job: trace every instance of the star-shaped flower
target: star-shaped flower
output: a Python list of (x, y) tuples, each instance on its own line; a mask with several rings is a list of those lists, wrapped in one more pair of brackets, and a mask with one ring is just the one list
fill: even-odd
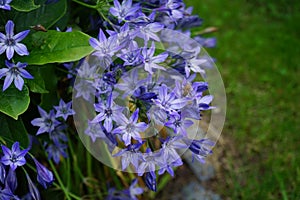
[(31, 30), (26, 30), (14, 35), (14, 25), (13, 21), (9, 20), (5, 26), (6, 34), (0, 33), (0, 54), (1, 54), (5, 51), (6, 51), (6, 55), (9, 60), (13, 57), (14, 53), (15, 50), (16, 52), (16, 53), (22, 56), (25, 55), (29, 55), (29, 53), (26, 46), (24, 44), (18, 43), (22, 40), (27, 36), (30, 31)]
[(21, 150), (20, 149), (19, 142), (15, 142), (12, 146), (12, 149), (10, 149), (3, 145), (1, 146), (3, 154), (4, 154), (2, 158), (1, 157), (1, 162), (5, 165), (9, 165), (12, 170), (15, 170), (18, 166), (22, 166), (25, 164), (26, 164), (25, 156), (27, 153), (29, 149)]
[(14, 80), (14, 85), (15, 85), (17, 89), (21, 91), (23, 88), (24, 82), (23, 78), (30, 79), (31, 79), (35, 78), (24, 69), (27, 65), (27, 63), (22, 63), (18, 62), (17, 64), (11, 63), (7, 61), (5, 61), (5, 63), (8, 68), (4, 68), (0, 69), (0, 80), (3, 76), (7, 76), (6, 77), (4, 81), (3, 90), (4, 92), (11, 84)]

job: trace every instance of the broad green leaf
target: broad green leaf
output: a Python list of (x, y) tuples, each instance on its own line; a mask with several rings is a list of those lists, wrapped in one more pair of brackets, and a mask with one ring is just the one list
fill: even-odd
[(29, 45), (32, 44), (31, 50), (29, 56), (19, 58), (20, 61), (25, 62), (32, 65), (41, 65), (49, 63), (53, 63), (57, 62), (59, 63), (76, 61), (92, 53), (93, 49), (89, 44), (90, 36), (87, 35), (79, 31), (67, 32), (52, 31), (54, 30), (46, 32), (37, 32), (31, 35), (32, 36), (23, 42)]
[(48, 90), (46, 90), (44, 78), (41, 75), (41, 71), (44, 70), (39, 67), (35, 66), (31, 66), (26, 68), (30, 71), (31, 75), (35, 78), (33, 79), (27, 79), (27, 84), (31, 92), (40, 93), (48, 93)]
[(57, 85), (58, 81), (57, 77), (55, 73), (55, 68), (56, 66), (52, 64), (48, 64), (44, 66), (40, 68), (42, 68), (41, 75), (43, 78), (44, 79), (46, 88), (49, 92), (50, 93), (45, 93), (41, 95), (41, 101), (40, 106), (45, 109), (47, 110), (51, 110), (53, 107), (53, 106), (58, 104), (58, 90)]
[(24, 12), (28, 12), (36, 9), (40, 7), (40, 5), (35, 5), (35, 4), (34, 0), (13, 0), (10, 5), (16, 10), (19, 11)]
[[(17, 120), (19, 115), (25, 112), (27, 109), (29, 105), (30, 101), (29, 92), (28, 88), (24, 85), (22, 91), (20, 91), (16, 88), (14, 86), (10, 86), (8, 89), (3, 92), (1, 90), (0, 95), (0, 112), (1, 112)], [(4, 86), (0, 85), (0, 89)]]
[(46, 4), (41, 4), (39, 8), (27, 13), (25, 12), (18, 12), (13, 19), (14, 23), (18, 25), (15, 27), (17, 31), (28, 29), (32, 26), (38, 25), (40, 24), (46, 28), (47, 29), (49, 28), (56, 23), (59, 19), (65, 15), (67, 8), (67, 4), (66, 0), (60, 0), (56, 3)]
[(28, 134), (22, 120), (21, 119), (17, 120), (15, 120), (1, 113), (0, 114), (1, 133), (0, 135), (1, 143), (4, 143), (10, 148), (13, 143), (17, 141), (19, 142), (21, 147), (23, 148), (27, 148), (29, 144), (29, 141)]

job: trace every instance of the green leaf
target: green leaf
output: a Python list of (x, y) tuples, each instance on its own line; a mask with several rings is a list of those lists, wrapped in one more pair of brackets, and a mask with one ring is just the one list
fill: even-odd
[(48, 65), (43, 66), (41, 71), (41, 75), (45, 81), (45, 84), (46, 88), (49, 92), (50, 93), (45, 93), (41, 95), (41, 101), (40, 106), (45, 109), (48, 110), (50, 110), (54, 107), (52, 106), (58, 104), (58, 89), (57, 87), (58, 79), (55, 73), (55, 65), (51, 64), (46, 64)]
[[(17, 120), (19, 115), (25, 112), (27, 109), (29, 105), (30, 101), (29, 92), (28, 88), (24, 85), (22, 91), (20, 91), (16, 88), (14, 86), (10, 86), (8, 89), (3, 92), (0, 92), (0, 112), (1, 112)], [(4, 86), (0, 85), (0, 89)]]
[(35, 5), (35, 4), (34, 0), (13, 0), (10, 5), (16, 10), (19, 11), (24, 12), (28, 12), (36, 9), (40, 7), (40, 5)]
[(15, 120), (5, 115), (0, 113), (1, 135), (0, 133), (1, 142), (2, 142), (10, 148), (10, 147), (14, 142), (19, 141), (21, 147), (26, 148), (28, 147), (29, 143), (28, 133), (27, 132), (22, 120), (21, 119), (17, 120)]
[(47, 93), (50, 91), (46, 90), (45, 83), (45, 82), (42, 76), (41, 75), (41, 71), (42, 71), (41, 67), (33, 66), (29, 66), (31, 67), (27, 67), (28, 71), (30, 71), (30, 74), (33, 75), (34, 79), (27, 79), (27, 84), (31, 92), (40, 93)]
[(56, 3), (46, 4), (41, 4), (39, 8), (27, 13), (25, 12), (17, 12), (14, 18), (13, 19), (14, 23), (18, 25), (15, 27), (17, 31), (21, 31), (27, 29), (28, 29), (32, 26), (38, 25), (40, 24), (46, 28), (47, 29), (49, 28), (56, 23), (59, 19), (65, 15), (67, 8), (67, 4), (66, 0), (60, 0)]
[(67, 32), (49, 31), (47, 32), (39, 32), (32, 34), (30, 38), (23, 42), (29, 45), (27, 46), (33, 45), (31, 50), (29, 56), (18, 58), (22, 62), (26, 62), (32, 65), (41, 65), (49, 63), (53, 63), (57, 62), (59, 63), (76, 61), (92, 53), (93, 49), (89, 44), (90, 36), (83, 33), (79, 31)]

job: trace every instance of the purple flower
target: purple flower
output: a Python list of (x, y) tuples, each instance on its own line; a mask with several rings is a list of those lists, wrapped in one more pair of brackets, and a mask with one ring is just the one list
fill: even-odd
[(102, 101), (97, 104), (94, 105), (95, 110), (100, 113), (92, 120), (92, 123), (98, 123), (104, 121), (104, 127), (108, 133), (109, 132), (112, 130), (113, 126), (113, 119), (115, 122), (115, 120), (121, 116), (122, 116), (122, 112), (123, 108), (115, 104), (114, 105), (112, 94), (112, 92), (108, 97), (105, 105)]
[(213, 109), (216, 107), (210, 106), (209, 105), (213, 99), (213, 96), (211, 95), (207, 95), (200, 98), (197, 98), (197, 103), (199, 106), (200, 110), (206, 110)]
[(123, 0), (122, 4), (120, 4), (118, 0), (114, 0), (114, 7), (111, 7), (110, 10), (109, 10), (112, 15), (118, 18), (120, 24), (123, 21), (130, 19), (130, 17), (131, 17), (135, 16), (137, 12), (140, 8), (140, 6), (136, 4), (132, 5), (132, 0)]
[(65, 125), (58, 125), (60, 126), (56, 126), (53, 131), (52, 130), (49, 134), (50, 139), (55, 143), (57, 143), (61, 141), (67, 142), (68, 140), (68, 139), (65, 133), (63, 131), (68, 127)]
[(99, 58), (101, 68), (102, 66), (104, 69), (107, 68), (112, 62), (112, 57), (122, 46), (118, 44), (117, 37), (118, 39), (117, 35), (111, 36), (108, 38), (107, 39), (102, 29), (100, 29), (98, 37), (98, 40), (94, 38), (92, 38), (89, 40), (89, 44), (95, 49), (95, 51), (92, 55), (98, 56)]
[(200, 52), (200, 48), (198, 47), (195, 51), (194, 53), (188, 54), (188, 57), (185, 57), (185, 69), (186, 77), (188, 77), (190, 76), (190, 72), (192, 71), (196, 73), (205, 74), (205, 70), (199, 66), (207, 62), (207, 60), (205, 59), (201, 59), (197, 58), (197, 57)]
[(209, 154), (213, 154), (212, 153), (211, 147), (215, 145), (216, 144), (212, 141), (208, 139), (195, 140), (185, 139), (185, 142), (188, 146), (189, 144), (189, 149), (192, 153), (193, 154), (193, 158), (192, 159), (196, 158), (199, 162), (204, 163), (205, 163), (205, 156), (206, 158)]
[(146, 46), (142, 51), (143, 61), (145, 71), (150, 72), (148, 73), (153, 74), (152, 68), (158, 69), (165, 70), (165, 68), (157, 64), (157, 63), (161, 63), (165, 61), (167, 59), (168, 55), (166, 52), (158, 55), (156, 56), (154, 56), (155, 50), (155, 45), (153, 41), (152, 44), (150, 48), (148, 50)]
[(33, 76), (30, 74), (24, 69), (27, 65), (27, 63), (22, 63), (18, 62), (17, 64), (11, 63), (6, 60), (5, 63), (8, 68), (4, 68), (0, 69), (0, 78), (3, 78), (1, 77), (6, 76), (4, 81), (3, 90), (4, 91), (10, 86), (13, 81), (16, 88), (21, 91), (23, 87), (24, 83), (23, 77), (24, 78), (29, 79), (33, 79)]
[(15, 50), (16, 52), (16, 53), (22, 56), (25, 55), (29, 55), (29, 53), (25, 45), (20, 43), (19, 42), (25, 38), (27, 36), (30, 31), (28, 30), (23, 31), (15, 35), (14, 34), (13, 29), (14, 31), (14, 25), (13, 21), (9, 20), (5, 26), (6, 34), (0, 33), (0, 54), (2, 54), (6, 49), (6, 55), (9, 60), (13, 57), (14, 53)]
[(96, 123), (93, 123), (89, 122), (88, 124), (88, 128), (86, 129), (84, 133), (89, 136), (91, 137), (92, 142), (95, 142), (97, 138), (106, 138), (105, 134), (104, 133), (101, 128), (100, 124)]
[(9, 2), (10, 4), (12, 0), (1, 0), (0, 3), (0, 8), (4, 9), (5, 10), (11, 10), (11, 8), (9, 4)]
[(177, 167), (183, 165), (183, 163), (181, 159), (178, 159), (174, 161), (169, 163), (169, 162), (161, 164), (159, 165), (162, 165), (159, 170), (158, 173), (160, 175), (164, 174), (166, 170), (173, 178), (174, 176), (174, 172), (173, 167)]
[(52, 172), (50, 171), (35, 159), (33, 159), (36, 165), (37, 173), (37, 180), (45, 189), (49, 186), (48, 185), (52, 184), (53, 180), (54, 180)]
[(140, 147), (145, 143), (143, 141), (142, 143), (138, 143), (129, 145), (124, 149), (123, 149), (117, 153), (112, 156), (115, 157), (121, 156), (122, 170), (124, 170), (128, 167), (131, 162), (137, 171), (138, 167), (139, 161), (139, 151)]
[(14, 192), (17, 188), (18, 184), (18, 182), (15, 170), (14, 170), (11, 168), (10, 168), (7, 176), (5, 182), (6, 187), (10, 189), (10, 191)]
[(148, 172), (153, 173), (153, 176), (155, 176), (154, 170), (155, 172), (155, 167), (158, 163), (159, 155), (160, 157), (160, 152), (150, 152), (152, 151), (148, 148), (147, 147), (146, 153), (143, 154), (141, 158), (142, 162), (139, 166), (138, 169), (138, 176), (142, 176), (145, 172), (150, 171)]
[(90, 81), (88, 81), (84, 79), (79, 79), (79, 80), (74, 87), (76, 90), (76, 96), (74, 97), (78, 98), (82, 96), (85, 100), (90, 101), (92, 98), (92, 94), (94, 98), (94, 93), (95, 89), (92, 82)]
[(143, 193), (143, 189), (140, 187), (135, 187), (137, 183), (137, 179), (134, 179), (131, 184), (129, 188), (130, 199), (133, 200), (137, 200), (139, 199), (135, 196), (138, 195), (139, 195)]
[(151, 190), (156, 192), (157, 190), (157, 185), (156, 176), (154, 172), (152, 171), (153, 172), (148, 172), (145, 174), (145, 178), (144, 178), (146, 186)]
[(67, 120), (68, 116), (76, 114), (74, 113), (76, 112), (72, 109), (71, 108), (72, 102), (67, 103), (67, 104), (61, 99), (60, 98), (59, 106), (54, 106), (54, 108), (55, 108), (57, 112), (55, 116), (56, 117), (63, 117), (64, 120)]
[(13, 194), (9, 188), (7, 188), (1, 189), (1, 186), (0, 188), (0, 194), (1, 200), (9, 200), (13, 199), (17, 200), (20, 198), (16, 198), (14, 194)]
[(12, 145), (12, 149), (10, 151), (10, 149), (3, 145), (1, 145), (2, 150), (4, 155), (3, 156), (1, 159), (1, 162), (5, 165), (9, 165), (12, 170), (15, 170), (18, 166), (22, 166), (25, 164), (26, 164), (25, 156), (29, 150), (30, 149), (20, 150), (19, 143), (20, 142), (16, 142)]
[(122, 139), (124, 142), (127, 147), (130, 143), (131, 145), (131, 138), (132, 138), (140, 142), (141, 144), (142, 140), (139, 133), (140, 132), (142, 132), (146, 130), (148, 126), (147, 125), (146, 123), (142, 122), (137, 122), (138, 120), (139, 109), (136, 109), (136, 110), (128, 120), (124, 115), (119, 115), (119, 117), (115, 119), (118, 122), (119, 126), (111, 132), (114, 134), (122, 134)]
[(60, 161), (60, 157), (63, 156), (65, 158), (67, 158), (67, 152), (66, 154), (67, 145), (60, 143), (56, 143), (54, 144), (50, 144), (46, 149), (46, 151), (48, 155), (48, 160), (53, 159), (56, 164), (58, 164)]
[(165, 123), (165, 126), (169, 127), (173, 129), (175, 134), (180, 134), (184, 136), (187, 136), (187, 132), (186, 129), (194, 124), (193, 123), (191, 120), (184, 119), (181, 114), (179, 114), (175, 112), (170, 115), (170, 119)]
[(121, 55), (117, 55), (124, 61), (124, 66), (134, 66), (141, 62), (141, 56), (140, 49), (135, 41), (133, 41), (129, 43), (128, 49), (124, 50), (123, 50)]
[(159, 89), (158, 95), (157, 99), (153, 99), (154, 104), (155, 104), (161, 109), (167, 111), (171, 111), (183, 108), (187, 103), (187, 100), (185, 99), (176, 99), (175, 93), (173, 92), (168, 93), (168, 88), (166, 85), (162, 85)]
[(1, 162), (0, 164), (0, 183), (4, 183), (6, 176), (6, 172), (5, 168), (2, 164)]
[(135, 68), (134, 69), (130, 71), (131, 72), (121, 77), (122, 82), (115, 85), (116, 88), (121, 90), (125, 92), (124, 93), (122, 96), (124, 98), (128, 95), (132, 95), (136, 89), (143, 85), (145, 81), (146, 80), (139, 80), (138, 74), (138, 70), (139, 69)]
[(41, 118), (37, 118), (31, 121), (31, 124), (34, 126), (39, 126), (38, 132), (35, 134), (38, 135), (47, 132), (49, 133), (53, 131), (54, 130), (56, 126), (60, 124), (60, 122), (56, 120), (55, 115), (54, 109), (49, 112), (49, 114), (39, 106), (38, 105), (38, 110), (41, 116)]
[(156, 22), (153, 23), (150, 23), (145, 26), (140, 27), (136, 32), (136, 35), (139, 37), (144, 39), (146, 45), (150, 38), (156, 41), (160, 41), (160, 38), (156, 34), (164, 28), (164, 25), (160, 23)]
[(32, 181), (28, 174), (26, 172), (26, 177), (28, 182), (29, 192), (31, 196), (34, 200), (39, 200), (41, 199), (39, 191)]
[[(72, 32), (72, 27), (67, 27), (66, 31), (64, 32)], [(58, 32), (62, 32), (59, 27), (56, 27), (56, 29)]]

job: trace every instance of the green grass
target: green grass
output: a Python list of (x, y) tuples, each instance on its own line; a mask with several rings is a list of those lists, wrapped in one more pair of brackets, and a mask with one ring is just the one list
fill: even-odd
[(300, 117), (299, 113), (300, 91), (299, 82), (300, 78), (300, 1), (272, 1), (264, 0), (248, 1), (234, 0), (230, 1), (216, 0), (199, 1), (195, 0), (186, 0), (187, 4), (194, 6), (194, 12), (204, 19), (203, 27), (214, 26), (218, 27), (219, 31), (211, 36), (217, 36), (218, 44), (216, 49), (209, 50), (210, 55), (218, 59), (217, 63), (225, 84), (228, 102), (226, 122), (222, 137), (230, 138), (238, 156), (234, 156), (226, 158), (229, 165), (235, 166), (224, 171), (224, 179), (218, 184), (217, 191), (226, 199), (300, 199)]

